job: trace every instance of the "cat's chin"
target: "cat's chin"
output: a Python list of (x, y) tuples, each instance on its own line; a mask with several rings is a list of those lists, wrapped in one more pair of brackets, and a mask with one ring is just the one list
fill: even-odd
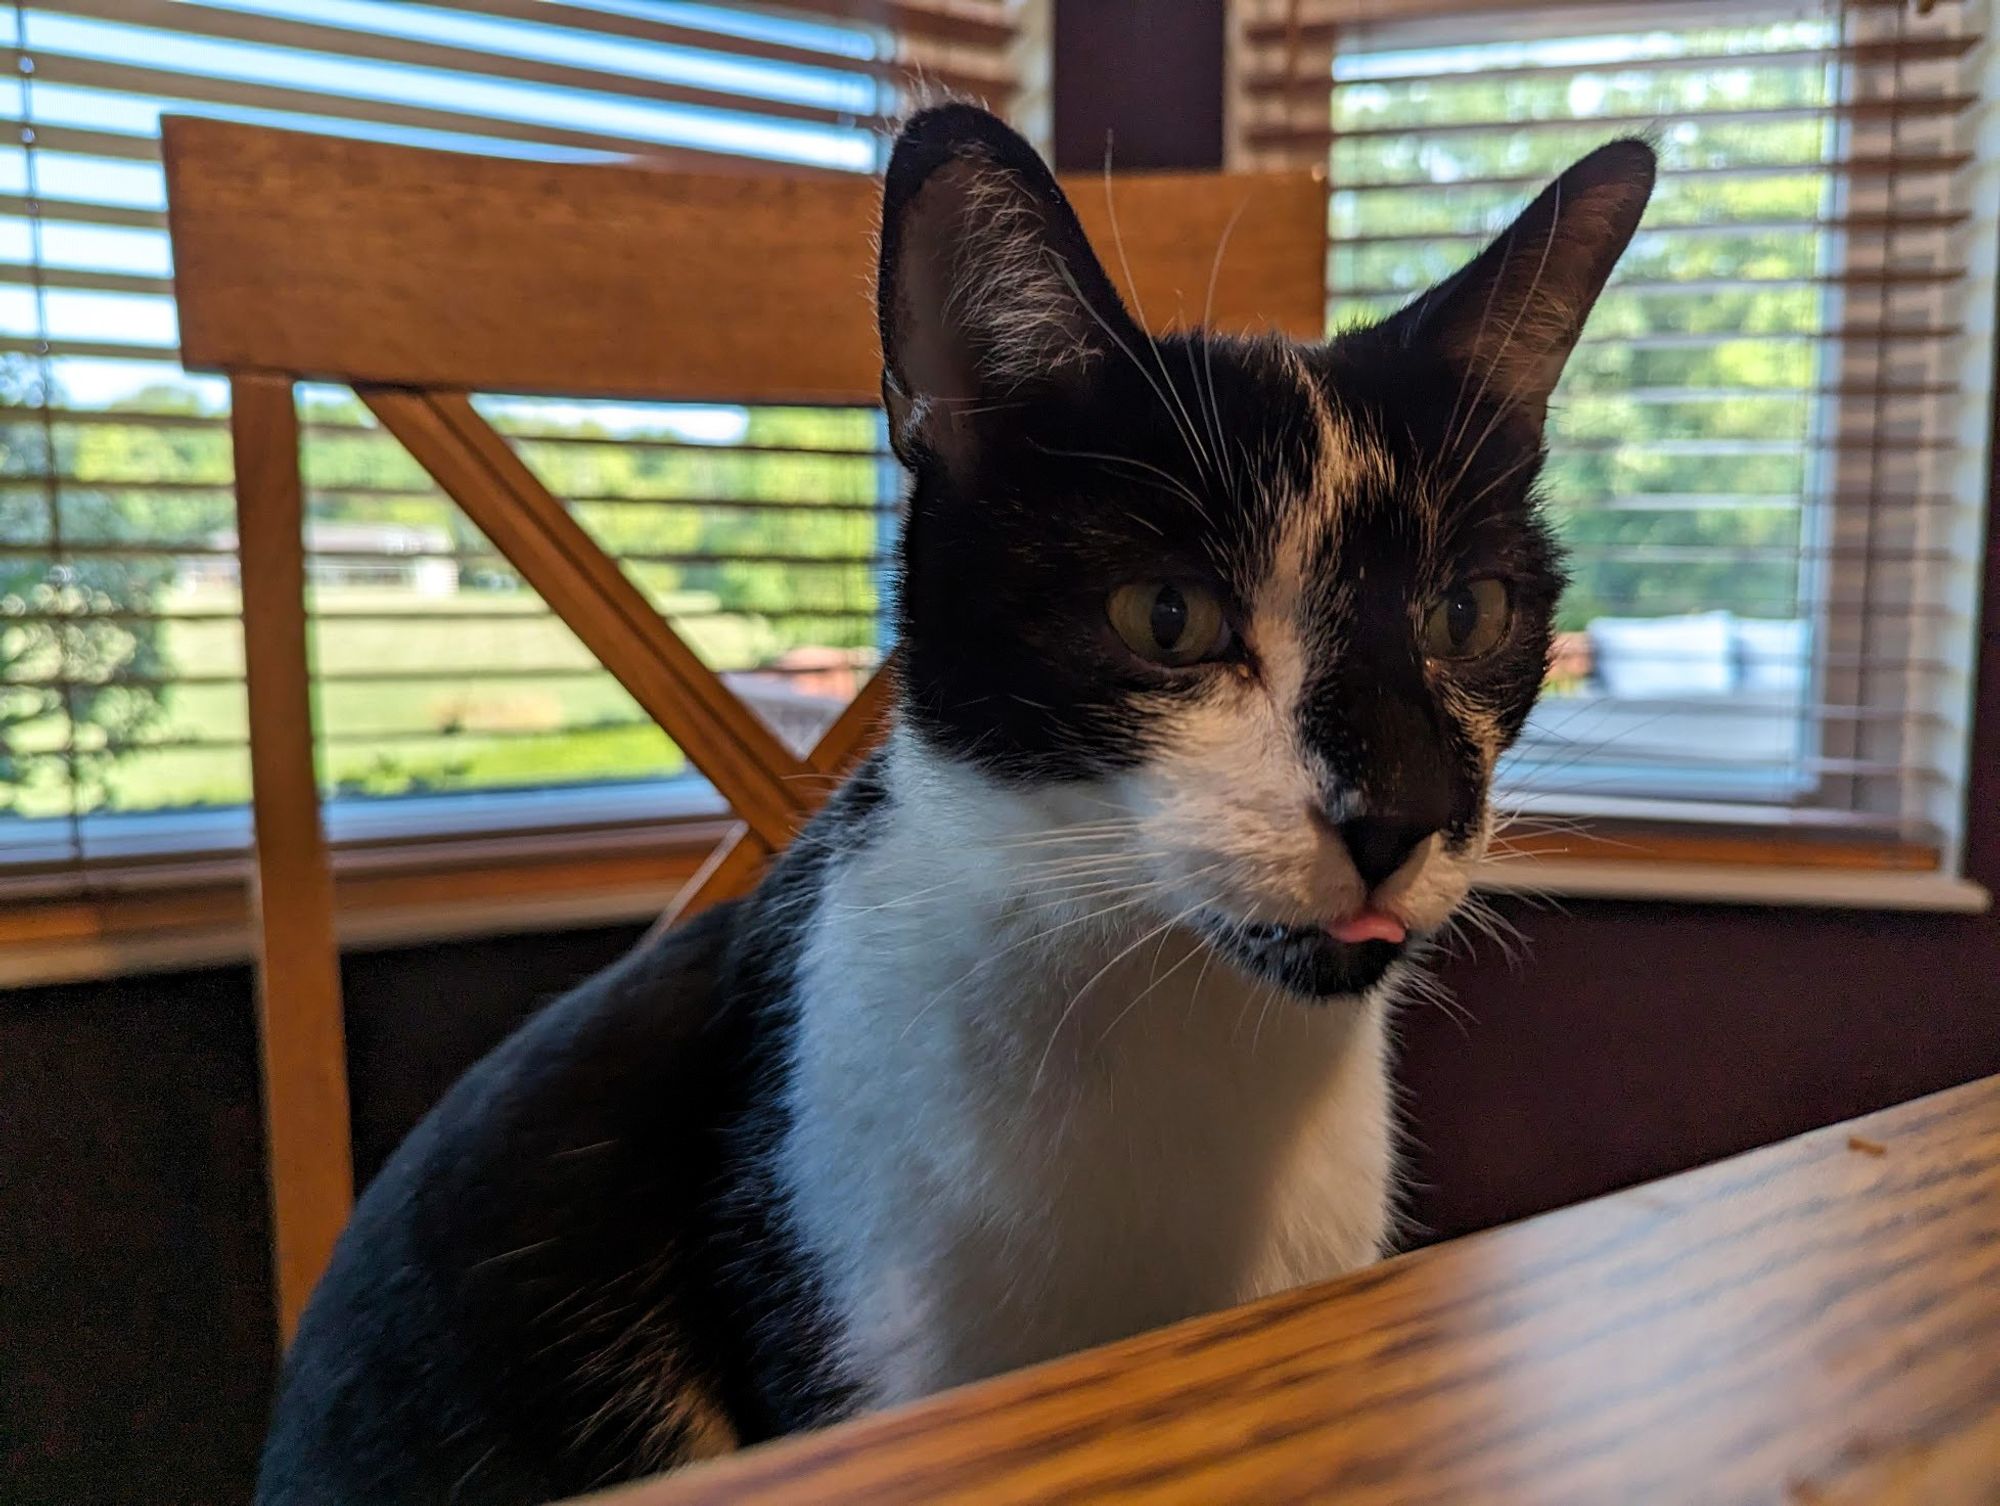
[(1199, 928), (1210, 945), (1248, 975), (1277, 985), (1295, 996), (1314, 1001), (1362, 995), (1379, 984), (1404, 950), (1404, 945), (1376, 939), (1352, 943), (1338, 941), (1319, 927), (1238, 921), (1214, 913), (1199, 917)]

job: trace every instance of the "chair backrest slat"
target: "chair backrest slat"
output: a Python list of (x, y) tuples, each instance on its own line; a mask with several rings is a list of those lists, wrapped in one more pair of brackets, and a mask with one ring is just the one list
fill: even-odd
[[(866, 404), (877, 400), (879, 367), (870, 275), (879, 186), (859, 175), (736, 176), (635, 165), (551, 164), (358, 142), (189, 117), (163, 123), (184, 362), (194, 370), (269, 370), (305, 378), (441, 389), (635, 399)], [(1229, 234), (1211, 311), (1217, 327), (1312, 333), (1324, 320), (1324, 189), (1309, 173), (1280, 174), (1152, 174), (1113, 178), (1109, 191), (1140, 304), (1156, 326), (1201, 319), (1224, 230)], [(1085, 228), (1122, 282), (1102, 178), (1069, 184)]]

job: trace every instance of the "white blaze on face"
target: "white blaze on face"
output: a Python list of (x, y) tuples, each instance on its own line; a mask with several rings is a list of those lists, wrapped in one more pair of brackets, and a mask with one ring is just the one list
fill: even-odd
[[(1196, 905), (1241, 920), (1320, 925), (1360, 909), (1370, 898), (1344, 847), (1307, 814), (1331, 783), (1321, 759), (1301, 743), (1302, 699), (1315, 670), (1345, 649), (1313, 611), (1312, 576), (1337, 558), (1345, 519), (1362, 485), (1378, 488), (1395, 482), (1391, 459), (1330, 409), (1299, 365), (1319, 426), (1319, 461), (1311, 494), (1270, 499), (1266, 514), (1280, 521), (1268, 568), (1252, 597), (1246, 632), (1258, 672), (1219, 676), (1209, 692), (1170, 712), (1156, 752), (1144, 765), (1112, 782), (1108, 798), (1140, 820), (1136, 839), (1164, 891), (1154, 908), (1169, 913)], [(1468, 892), (1467, 861), (1450, 855), (1440, 835), (1429, 840), (1375, 896), (1417, 933), (1441, 926)], [(1479, 734), (1473, 708), (1450, 710)]]

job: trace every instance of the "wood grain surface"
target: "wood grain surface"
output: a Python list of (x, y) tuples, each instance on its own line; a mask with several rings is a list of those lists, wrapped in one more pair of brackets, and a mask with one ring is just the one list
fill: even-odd
[(1989, 1079), (1660, 1182), (1389, 1262), (1339, 1281), (1226, 1312), (597, 1498), (605, 1506), (693, 1506), (697, 1503), (1118, 1502), (1532, 1503), (1541, 1506), (1770, 1502), (1790, 1506), (1962, 1506), (2000, 1501), (2000, 1079)]
[[(192, 369), (268, 369), (340, 381), (493, 392), (873, 405), (879, 396), (880, 359), (871, 297), (879, 181), (859, 174), (718, 174), (648, 166), (547, 164), (321, 137), (210, 120), (177, 117), (163, 123), (183, 361)], [(1199, 320), (1209, 307), (1217, 327), (1320, 335), (1325, 327), (1323, 185), (1308, 173), (1120, 176), (1110, 190), (1131, 279), (1122, 274), (1102, 177), (1069, 183), (1079, 215), (1115, 278), (1156, 326)]]
[(316, 773), (301, 538), (303, 510), (294, 388), (287, 378), (236, 376), (231, 391), (255, 849), (254, 903), (258, 930), (258, 995), (279, 1333), (287, 1340), (350, 1212), (352, 1191), (345, 1043), (331, 865), (323, 832)]

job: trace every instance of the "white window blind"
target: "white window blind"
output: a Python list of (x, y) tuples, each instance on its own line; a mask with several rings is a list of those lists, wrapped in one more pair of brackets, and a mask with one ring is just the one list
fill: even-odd
[[(784, 6), (608, 0), (49, 0), (0, 8), (16, 76), (0, 92), (0, 806), (0, 891), (87, 886), (149, 859), (237, 861), (248, 842), (248, 770), (225, 385), (180, 371), (157, 134), (162, 113), (189, 113), (449, 149), (582, 161), (647, 158), (741, 170), (870, 172), (880, 165), (887, 124), (917, 89), (939, 86), (1006, 104), (1018, 26), (1009, 0), (795, 0)], [(302, 388), (310, 601), (322, 782), (336, 842), (592, 823), (607, 828), (714, 805), (673, 746), (345, 391)], [(617, 405), (481, 398), (539, 474), (781, 734), (805, 742), (865, 677), (879, 652), (879, 582), (897, 492), (874, 412)]]
[(1978, 572), (1986, 503), (1994, 284), (1994, 117), (1984, 3), (1836, 0), (1517, 5), (1441, 0), (1295, 0), (1242, 7), (1235, 140), (1245, 162), (1325, 162), (1330, 190), (1329, 316), (1335, 326), (1388, 311), (1459, 263), (1567, 162), (1612, 135), (1646, 133), (1660, 148), (1662, 173), (1649, 215), (1587, 328), (1553, 407), (1546, 490), (1575, 572), (1546, 697), (1501, 777), (1515, 804), (1576, 813), (1785, 827), (1913, 846), (1949, 867), (1962, 814)]

